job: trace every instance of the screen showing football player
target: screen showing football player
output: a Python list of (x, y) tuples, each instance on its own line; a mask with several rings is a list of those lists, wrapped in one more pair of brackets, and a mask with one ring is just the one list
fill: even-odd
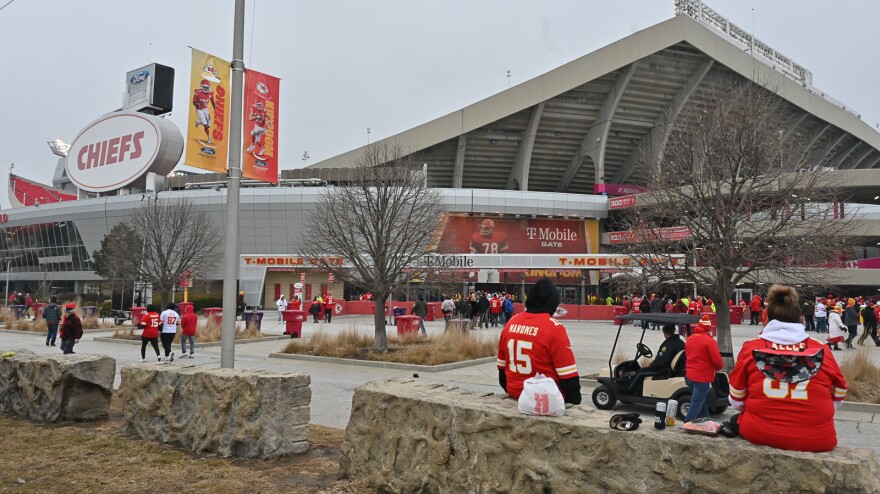
[(251, 107), (251, 111), (248, 120), (254, 122), (251, 132), (251, 145), (247, 148), (246, 152), (253, 152), (256, 147), (260, 148), (255, 154), (262, 155), (264, 151), (262, 139), (268, 125), (272, 125), (266, 109), (264, 108), (264, 104), (261, 100), (257, 100)]
[(207, 80), (203, 79), (200, 84), (199, 88), (194, 90), (194, 94), (192, 103), (196, 110), (196, 114), (197, 118), (195, 124), (196, 129), (201, 125), (203, 128), (207, 137), (207, 143), (211, 145), (212, 141), (210, 132), (211, 122), (211, 118), (210, 111), (208, 107), (210, 103), (211, 109), (215, 109), (214, 93), (211, 89), (211, 83)]
[(470, 253), (489, 254), (505, 253), (508, 248), (507, 235), (505, 232), (495, 231), (496, 226), (494, 221), (490, 219), (485, 219), (480, 224), (478, 231), (471, 235), (470, 244)]
[(518, 399), (523, 390), (525, 380), (539, 373), (551, 378), (555, 381), (566, 403), (580, 404), (582, 400), (580, 382), (575, 359), (565, 327), (553, 317), (559, 304), (559, 293), (550, 279), (542, 278), (530, 288), (525, 304), (527, 310), (512, 317), (501, 332), (497, 358), (500, 385), (511, 398)]

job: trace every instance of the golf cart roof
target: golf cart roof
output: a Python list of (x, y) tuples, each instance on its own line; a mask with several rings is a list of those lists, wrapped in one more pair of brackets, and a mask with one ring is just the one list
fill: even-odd
[(627, 320), (629, 321), (633, 320), (646, 321), (650, 323), (673, 324), (677, 324), (685, 325), (698, 323), (700, 320), (700, 316), (691, 314), (677, 313), (646, 313), (642, 314), (628, 314), (614, 317), (617, 319)]

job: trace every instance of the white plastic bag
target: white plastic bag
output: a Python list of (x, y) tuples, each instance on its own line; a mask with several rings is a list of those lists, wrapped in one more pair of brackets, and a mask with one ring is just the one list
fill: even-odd
[(532, 377), (525, 380), (523, 390), (519, 398), (518, 403), (519, 411), (524, 414), (543, 416), (563, 416), (565, 412), (565, 408), (564, 399), (554, 380), (539, 373)]

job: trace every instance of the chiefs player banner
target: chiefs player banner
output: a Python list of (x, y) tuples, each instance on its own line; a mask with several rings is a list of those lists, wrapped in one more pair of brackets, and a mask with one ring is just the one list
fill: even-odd
[(227, 167), (229, 123), (227, 116), (228, 104), (230, 97), (230, 62), (192, 48), (191, 80), (189, 96), (191, 101), (189, 114), (185, 161), (186, 165), (216, 172), (225, 172)]
[(245, 78), (244, 110), (243, 114), (244, 128), (242, 172), (243, 177), (278, 184), (278, 165), (277, 150), (279, 89), (280, 79), (260, 72), (248, 69)]

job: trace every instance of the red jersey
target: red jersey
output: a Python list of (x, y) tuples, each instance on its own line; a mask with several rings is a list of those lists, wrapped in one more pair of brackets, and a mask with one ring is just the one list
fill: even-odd
[(200, 110), (207, 109), (209, 104), (209, 103), (213, 103), (213, 91), (206, 92), (199, 89), (194, 90), (194, 94), (192, 102), (195, 107)]
[(198, 322), (198, 316), (192, 312), (188, 312), (182, 316), (180, 322), (182, 330), (182, 334), (186, 336), (193, 336), (196, 334)]
[(140, 325), (143, 327), (143, 337), (148, 338), (158, 338), (159, 336), (160, 317), (158, 313), (154, 312), (148, 312), (142, 316)]
[(300, 310), (302, 304), (300, 300), (296, 299), (295, 299), (290, 303), (291, 309), (292, 310)]
[(497, 367), (505, 369), (507, 387), (506, 392), (513, 398), (518, 399), (523, 389), (523, 382), (538, 373), (554, 379), (558, 383), (560, 379), (579, 377), (575, 360), (567, 333), (563, 325), (545, 313), (537, 314), (524, 312), (514, 316), (505, 326), (501, 333), (497, 358)]
[(817, 452), (833, 450), (837, 443), (834, 419), (835, 404), (843, 401), (848, 388), (847, 384), (830, 347), (812, 338), (805, 339), (805, 354), (814, 354), (820, 349), (824, 350), (821, 366), (812, 378), (796, 383), (788, 383), (767, 377), (757, 366), (753, 352), (757, 350), (772, 349), (775, 344), (760, 338), (755, 338), (744, 343), (737, 359), (736, 365), (730, 376), (730, 396), (732, 404), (745, 406), (738, 420), (741, 436), (754, 444), (773, 446), (780, 449)]
[(251, 113), (250, 120), (254, 121), (261, 127), (265, 127), (268, 116), (266, 109), (259, 109), (255, 107), (251, 107)]
[(501, 312), (502, 305), (502, 301), (498, 298), (497, 297), (493, 297), (490, 301), (490, 313), (495, 314), (497, 314)]
[(330, 310), (334, 309), (334, 300), (332, 296), (327, 296), (324, 300), (325, 309)]
[(503, 232), (494, 232), (488, 237), (477, 232), (471, 235), (470, 242), (470, 249), (471, 253), (486, 254), (504, 253), (508, 250), (507, 234)]

